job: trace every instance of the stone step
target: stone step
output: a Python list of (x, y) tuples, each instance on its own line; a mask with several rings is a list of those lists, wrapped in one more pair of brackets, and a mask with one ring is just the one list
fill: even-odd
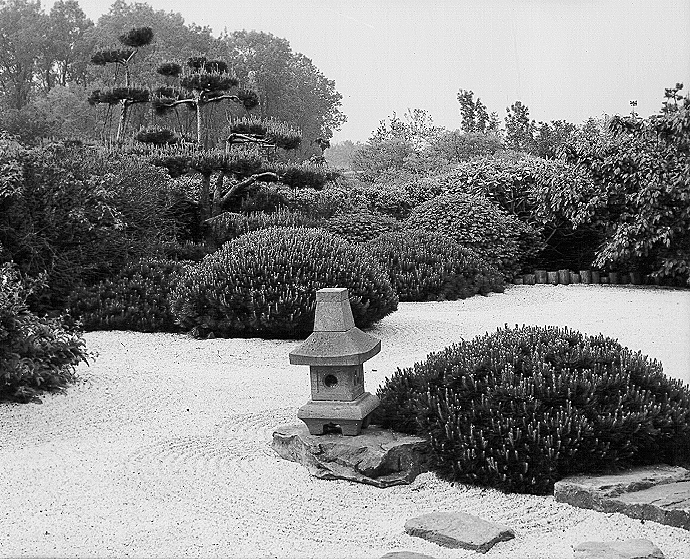
[(566, 478), (556, 483), (554, 489), (554, 496), (557, 501), (568, 503), (576, 507), (596, 510), (609, 513), (618, 512), (636, 519), (647, 520), (690, 530), (690, 470), (674, 466), (660, 465), (638, 468), (617, 474), (596, 476), (592, 475), (583, 475)]

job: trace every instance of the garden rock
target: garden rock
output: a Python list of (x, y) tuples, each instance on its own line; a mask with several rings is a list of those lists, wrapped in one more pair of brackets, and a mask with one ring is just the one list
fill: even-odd
[(412, 483), (418, 474), (428, 470), (428, 443), (420, 437), (402, 434), (375, 426), (371, 426), (359, 435), (346, 437), (339, 434), (311, 435), (304, 424), (277, 427), (273, 435), (272, 447), (282, 458), (302, 464), (312, 475), (321, 479), (342, 479), (372, 485), (381, 488)]
[(496, 524), (463, 512), (450, 513), (442, 512), (435, 512), (422, 515), (408, 520), (405, 524), (405, 531), (410, 535), (422, 538), (442, 546), (453, 548), (462, 548), (482, 552), (486, 552), (499, 542), (509, 540), (515, 537), (514, 531), (504, 525)]
[(581, 543), (574, 548), (574, 559), (664, 559), (664, 553), (652, 542), (645, 539), (634, 539), (625, 541), (600, 542), (592, 541)]
[(583, 475), (566, 478), (556, 483), (554, 487), (554, 496), (556, 501), (565, 502), (577, 507), (596, 510), (609, 513), (618, 512), (635, 519), (648, 520), (690, 530), (690, 470), (675, 466), (660, 465), (633, 469), (619, 474), (597, 476), (593, 475)]

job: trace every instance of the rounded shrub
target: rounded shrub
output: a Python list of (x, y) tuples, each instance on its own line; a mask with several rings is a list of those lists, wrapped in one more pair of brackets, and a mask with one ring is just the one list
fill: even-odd
[(477, 294), (487, 295), (490, 291), (502, 292), (504, 281), (500, 272), (471, 250), (461, 246), (453, 240), (442, 235), (420, 231), (385, 233), (365, 246), (379, 261), (388, 272), (392, 286), (401, 301), (453, 300), (467, 298)]
[(500, 270), (508, 279), (520, 272), (528, 257), (542, 247), (537, 233), (528, 225), (504, 211), (483, 196), (475, 194), (453, 193), (438, 196), (416, 207), (405, 222), (405, 227), (409, 229), (440, 233), (452, 238), (461, 245), (474, 251)]
[(182, 271), (194, 262), (147, 258), (139, 260), (126, 266), (112, 279), (104, 280), (94, 286), (77, 290), (71, 294), (69, 301), (70, 314), (74, 317), (81, 319), (86, 330), (131, 330), (145, 332), (170, 332), (179, 331), (179, 327), (175, 322), (175, 318), (170, 309), (170, 294), (177, 284)]
[(440, 475), (470, 484), (496, 487), (506, 491), (546, 494), (552, 491), (554, 482), (569, 474), (612, 471), (632, 466), (664, 462), (681, 465), (690, 459), (690, 388), (663, 375), (661, 364), (602, 335), (587, 336), (575, 331), (553, 327), (506, 328), (455, 345), (428, 356), (426, 361), (396, 372), (377, 392), (382, 402), (375, 419), (381, 425), (427, 437)]
[(373, 239), (385, 233), (398, 230), (401, 224), (393, 218), (364, 210), (354, 212), (342, 213), (327, 220), (323, 225), (325, 229), (353, 243), (365, 242)]
[(317, 290), (326, 287), (348, 287), (355, 324), (361, 328), (367, 327), (397, 309), (398, 298), (391, 287), (385, 272), (375, 260), (361, 248), (351, 245), (341, 238), (319, 229), (273, 227), (249, 233), (227, 243), (218, 251), (187, 271), (172, 296), (172, 308), (182, 326), (197, 336), (246, 337), (304, 337), (312, 332)]

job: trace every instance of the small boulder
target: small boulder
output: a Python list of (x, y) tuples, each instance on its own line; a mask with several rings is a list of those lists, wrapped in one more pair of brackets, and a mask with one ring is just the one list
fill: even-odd
[(664, 559), (664, 555), (662, 551), (650, 541), (645, 539), (635, 539), (624, 541), (601, 542), (591, 541), (581, 543), (574, 548), (574, 559)]
[(453, 548), (462, 548), (482, 552), (486, 552), (498, 542), (510, 540), (515, 537), (514, 531), (503, 525), (493, 523), (472, 515), (461, 512), (451, 513), (435, 512), (422, 515), (408, 520), (405, 524), (405, 531), (410, 535), (422, 538), (442, 546)]
[(372, 425), (356, 436), (344, 436), (340, 434), (311, 435), (304, 424), (280, 426), (273, 433), (272, 447), (282, 458), (302, 464), (314, 476), (323, 479), (342, 479), (376, 486), (382, 488), (396, 485), (409, 484), (422, 472), (428, 471), (428, 444), (423, 438), (399, 433)]

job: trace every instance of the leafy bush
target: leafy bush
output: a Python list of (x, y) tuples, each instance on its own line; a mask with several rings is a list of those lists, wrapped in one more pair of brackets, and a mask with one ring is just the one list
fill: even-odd
[(508, 491), (542, 494), (552, 492), (554, 482), (572, 473), (598, 472), (664, 461), (675, 465), (690, 460), (690, 388), (665, 376), (659, 363), (621, 346), (614, 340), (601, 336), (585, 336), (569, 329), (522, 327), (477, 337), (429, 355), (426, 361), (396, 372), (378, 391), (381, 402), (377, 419), (381, 425), (427, 437), (434, 454), (435, 466), (440, 474), (462, 482), (495, 487)]
[(509, 278), (520, 272), (529, 257), (537, 253), (541, 246), (538, 234), (528, 225), (501, 209), (481, 195), (455, 193), (438, 196), (416, 207), (404, 224), (408, 230), (420, 230), (430, 233), (437, 232), (454, 239), (461, 245), (474, 251)]
[(630, 117), (614, 117), (607, 124), (609, 137), (604, 136), (600, 142), (581, 143), (572, 147), (570, 157), (575, 164), (589, 174), (594, 184), (590, 189), (576, 193), (578, 202), (570, 208), (573, 222), (603, 231), (604, 240), (596, 255), (594, 266), (624, 267), (652, 271), (656, 277), (674, 278), (690, 286), (690, 153), (690, 99), (671, 111), (645, 119)]
[(86, 362), (89, 357), (81, 334), (75, 331), (64, 317), (54, 318), (42, 318), (30, 312), (26, 303), (27, 297), (45, 282), (45, 276), (32, 281), (22, 279), (14, 264), (6, 262), (0, 265), (0, 401), (15, 401), (24, 403), (38, 400), (37, 394), (41, 391), (58, 391), (75, 380), (75, 368), (81, 361)]
[(280, 209), (277, 211), (268, 213), (264, 212), (251, 212), (246, 214), (230, 212), (225, 212), (207, 221), (212, 230), (214, 240), (219, 245), (250, 232), (271, 227), (316, 227), (319, 222), (302, 214), (285, 209)]
[(8, 143), (0, 142), (0, 165), (9, 171), (0, 183), (0, 242), (24, 274), (33, 277), (44, 271), (48, 271), (49, 283), (45, 306), (62, 309), (70, 292), (81, 283), (91, 284), (114, 275), (127, 261), (152, 253), (154, 246), (165, 240), (175, 239), (177, 227), (174, 215), (168, 213), (175, 201), (173, 188), (165, 172), (137, 158), (60, 143), (30, 150), (12, 149)]
[(485, 295), (492, 291), (503, 292), (503, 277), (497, 270), (472, 251), (462, 247), (450, 238), (435, 234), (416, 231), (408, 232), (387, 233), (366, 244), (366, 249), (372, 253), (389, 273), (391, 284), (401, 301), (451, 300), (468, 298), (478, 293)]
[(81, 319), (86, 330), (131, 330), (145, 332), (172, 332), (180, 331), (170, 310), (170, 293), (177, 286), (180, 275), (191, 262), (147, 258), (137, 261), (126, 266), (112, 279), (105, 280), (94, 286), (78, 290), (71, 294), (69, 301), (70, 315)]
[(397, 309), (398, 300), (379, 264), (362, 249), (351, 245), (338, 237), (317, 229), (289, 228), (269, 228), (249, 233), (228, 243), (187, 272), (172, 295), (172, 308), (182, 326), (197, 336), (213, 335), (225, 337), (303, 337), (312, 332), (317, 290), (326, 287), (348, 287), (355, 322), (358, 327), (366, 327)]
[(483, 195), (508, 213), (515, 216), (541, 234), (546, 241), (543, 250), (535, 257), (534, 266), (552, 269), (562, 268), (579, 269), (589, 268), (602, 237), (592, 228), (582, 226), (577, 229), (570, 216), (579, 201), (578, 193), (588, 191), (591, 180), (574, 166), (561, 161), (547, 160), (529, 156), (502, 155), (494, 157), (480, 157), (462, 163), (452, 170), (427, 179), (436, 183), (444, 193), (465, 193)]
[(365, 211), (357, 211), (359, 212), (343, 213), (335, 216), (326, 221), (323, 225), (325, 229), (351, 242), (355, 243), (367, 241), (371, 240), (385, 233), (395, 231), (400, 228), (400, 223), (396, 220), (390, 217)]

